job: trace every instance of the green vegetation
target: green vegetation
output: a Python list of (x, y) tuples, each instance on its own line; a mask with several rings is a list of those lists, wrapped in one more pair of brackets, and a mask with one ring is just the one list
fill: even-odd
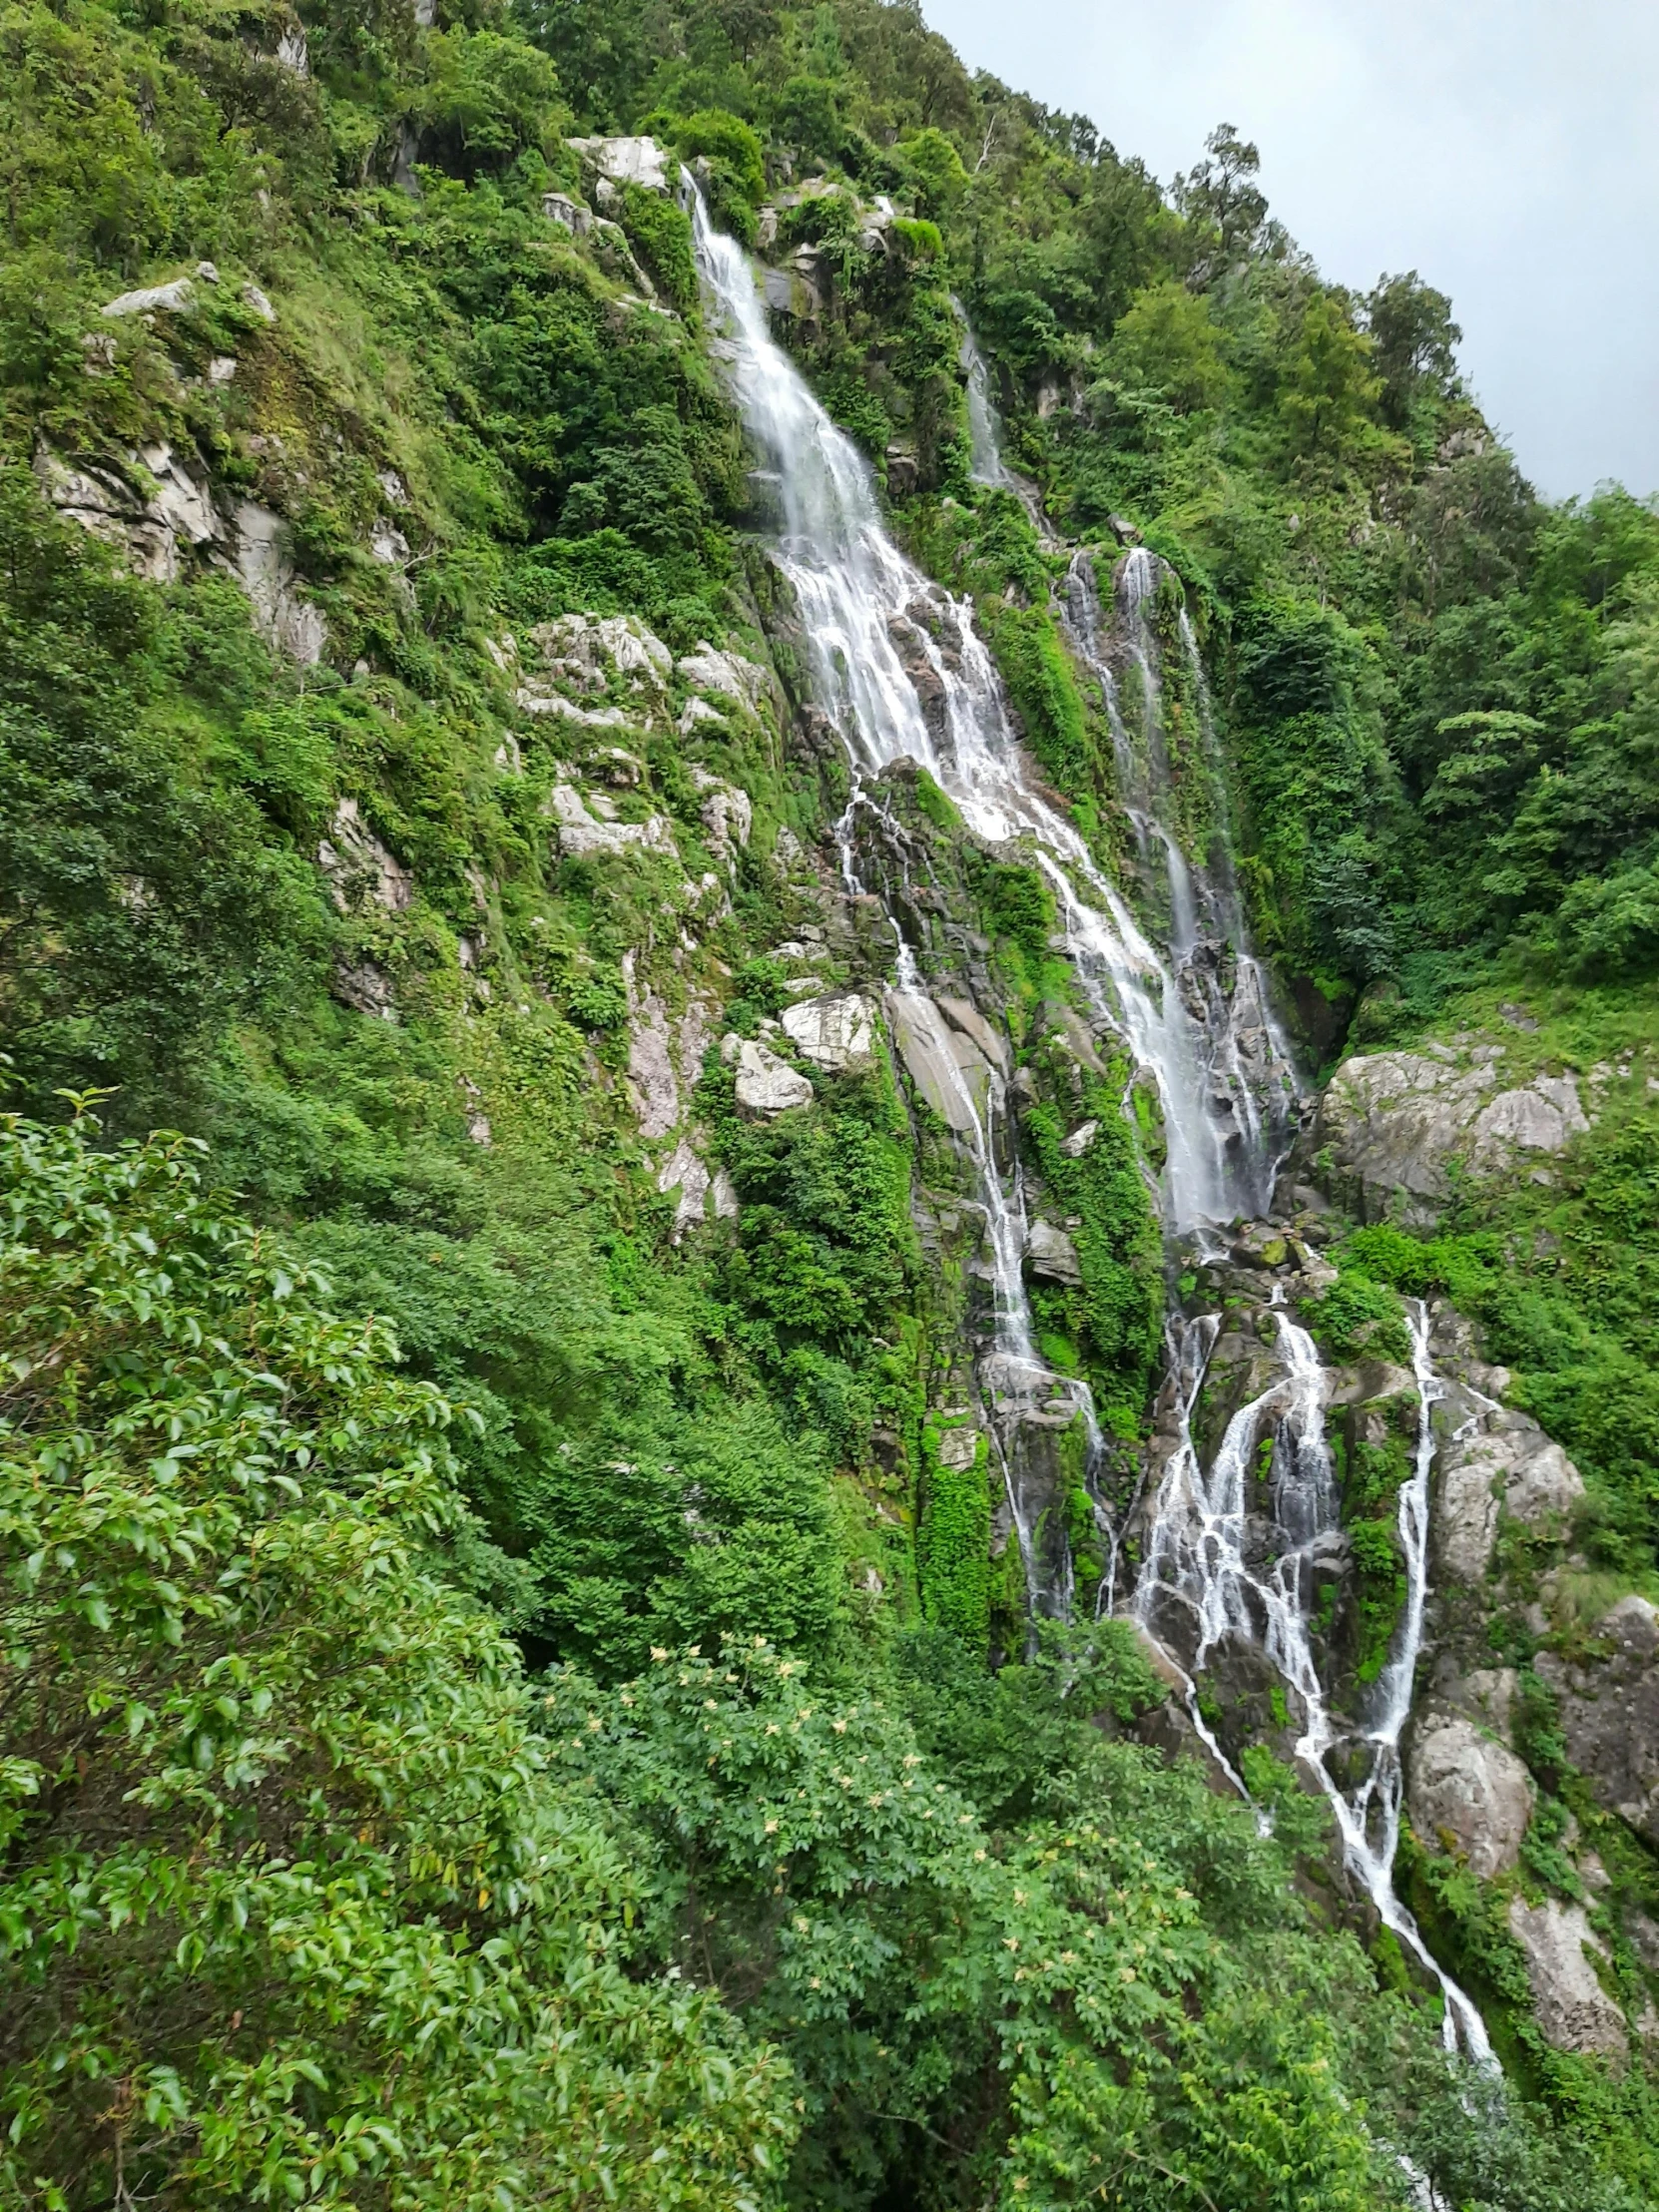
[[(1542, 2044), (1496, 1895), (1409, 1842), (1401, 1888), (1496, 2020), (1521, 2093), (1500, 2103), (1449, 2069), (1398, 1946), (1368, 1958), (1325, 1909), (1326, 1809), (1260, 1744), (1245, 1769), (1276, 1836), (1149, 1743), (1165, 1689), (1121, 1624), (1031, 1625), (999, 1467), (968, 1411), (983, 1293), (958, 1153), (877, 1046), (844, 1070), (795, 1049), (780, 1018), (813, 987), (878, 989), (891, 943), (823, 895), (845, 770), (806, 707), (796, 614), (760, 546), (765, 504), (702, 326), (688, 220), (671, 197), (599, 174), (584, 136), (645, 130), (694, 171), (716, 222), (806, 271), (778, 329), (877, 472), (896, 534), (976, 615), (1031, 759), (1107, 868), (1130, 849), (1104, 709), (1065, 651), (1060, 554), (1013, 491), (970, 482), (958, 297), (987, 356), (1014, 463), (1101, 578), (1131, 532), (1156, 551), (1174, 822), (1196, 855), (1232, 821), (1249, 911), (1316, 1059), (1529, 1010), (1511, 1062), (1599, 1070), (1595, 1122), (1539, 1181), (1461, 1185), (1434, 1238), (1362, 1228), (1308, 1319), (1332, 1360), (1403, 1359), (1400, 1294), (1450, 1296), (1592, 1485), (1562, 1605), (1652, 1583), (1659, 1518), (1655, 713), (1659, 519), (1623, 492), (1538, 504), (1456, 377), (1449, 303), (1411, 275), (1358, 297), (1326, 284), (1267, 215), (1252, 150), (1225, 129), (1169, 195), (1090, 127), (966, 72), (909, 4), (580, 0), (440, 7), (8, 0), (0, 9), (8, 230), (0, 267), (0, 1015), (10, 1106), (0, 1134), (0, 2194), (33, 2212), (310, 2202), (368, 2212), (610, 2203), (719, 2212), (1047, 2207), (1338, 2212), (1406, 2202), (1402, 2157), (1469, 2212), (1605, 2212), (1656, 2202), (1649, 2089)], [(1146, 1175), (1163, 1143), (1151, 1093), (1078, 1026), (1050, 882), (1018, 846), (982, 848), (934, 783), (890, 777), (918, 939), (967, 996), (1005, 1002), (1024, 1171), (1082, 1278), (1030, 1287), (1044, 1357), (1091, 1385), (1126, 1499), (1151, 1425), (1165, 1283)], [(1572, 1821), (1627, 1897), (1654, 1899), (1646, 1852), (1574, 1774), (1523, 1616), (1492, 1618), (1493, 1652), (1518, 1668), (1517, 1743), (1545, 1789), (1517, 1881), (1566, 1890)], [(1375, 1675), (1398, 1609), (1400, 1435), (1346, 1439), (1359, 1676)], [(1053, 1439), (1083, 1618), (1104, 1571), (1076, 1422)], [(811, 1079), (810, 1104), (740, 1111), (729, 1034)], [(1609, 1957), (1634, 2008), (1642, 1969), (1607, 1916)]]

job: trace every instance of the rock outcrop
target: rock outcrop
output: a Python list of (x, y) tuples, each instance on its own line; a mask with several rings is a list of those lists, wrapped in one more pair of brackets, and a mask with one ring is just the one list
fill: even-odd
[(895, 989), (888, 991), (886, 1002), (890, 1030), (906, 1069), (920, 1096), (948, 1127), (963, 1135), (972, 1135), (982, 1122), (996, 1076), (991, 1062), (974, 1038), (945, 1019), (939, 1005), (924, 992)]
[(1031, 1223), (1026, 1240), (1024, 1258), (1033, 1276), (1071, 1288), (1081, 1287), (1083, 1279), (1081, 1266), (1073, 1239), (1063, 1228), (1039, 1219)]
[(1536, 1671), (1556, 1695), (1561, 1729), (1569, 1756), (1603, 1806), (1620, 1817), (1651, 1845), (1659, 1848), (1659, 1608), (1635, 1593), (1620, 1600), (1596, 1625), (1594, 1641), (1605, 1656), (1570, 1661), (1546, 1650), (1534, 1662)]
[(736, 1099), (740, 1110), (752, 1116), (769, 1117), (812, 1103), (814, 1092), (811, 1080), (758, 1039), (744, 1039), (729, 1033), (721, 1042), (721, 1059), (736, 1070)]
[(781, 1025), (803, 1056), (830, 1070), (869, 1064), (874, 1058), (877, 1012), (872, 1000), (855, 992), (805, 999), (783, 1012)]
[(672, 164), (677, 171), (672, 155), (649, 136), (577, 137), (566, 142), (603, 181), (614, 187), (630, 183), (652, 192), (667, 193)]
[(550, 793), (544, 809), (558, 825), (557, 832), (560, 851), (568, 857), (619, 853), (631, 846), (674, 855), (676, 848), (671, 826), (666, 817), (651, 814), (643, 823), (626, 823), (596, 819), (582, 795), (574, 786), (559, 784)]
[(1367, 1221), (1392, 1219), (1411, 1227), (1432, 1227), (1451, 1190), (1454, 1165), (1476, 1178), (1503, 1173), (1522, 1155), (1556, 1155), (1588, 1124), (1572, 1073), (1538, 1074), (1513, 1087), (1502, 1084), (1503, 1044), (1479, 1043), (1462, 1052), (1440, 1045), (1350, 1059), (1336, 1072), (1320, 1110), (1314, 1142), (1333, 1185)]
[(1408, 1807), (1413, 1828), (1425, 1845), (1453, 1848), (1477, 1876), (1487, 1880), (1514, 1867), (1531, 1815), (1536, 1790), (1525, 1766), (1514, 1754), (1458, 1713), (1419, 1716), (1414, 1731), (1408, 1771)]
[(1550, 1898), (1534, 1909), (1517, 1897), (1510, 1901), (1507, 1926), (1524, 1950), (1535, 2015), (1543, 2035), (1556, 2049), (1622, 2059), (1629, 2049), (1623, 2011), (1600, 1984), (1591, 1955), (1606, 1957), (1603, 1945), (1590, 1930), (1584, 1908)]
[(1478, 1584), (1488, 1572), (1501, 1513), (1533, 1529), (1561, 1528), (1584, 1493), (1583, 1479), (1565, 1452), (1526, 1415), (1494, 1407), (1440, 1437), (1434, 1507), (1435, 1566), (1440, 1575), (1465, 1584)]
[(34, 461), (37, 481), (58, 511), (119, 549), (136, 573), (158, 583), (176, 583), (194, 560), (235, 576), (248, 597), (258, 626), (272, 648), (301, 665), (317, 665), (326, 649), (327, 633), (320, 610), (301, 596), (282, 542), (283, 520), (275, 510), (254, 500), (241, 499), (227, 516), (206, 474), (165, 441), (128, 451), (125, 471), (105, 463), (70, 463), (43, 446)]
[(413, 879), (364, 822), (356, 801), (348, 798), (339, 801), (330, 822), (330, 836), (318, 842), (316, 860), (326, 879), (331, 897), (340, 911), (346, 912), (367, 901), (392, 914), (407, 909), (413, 899)]

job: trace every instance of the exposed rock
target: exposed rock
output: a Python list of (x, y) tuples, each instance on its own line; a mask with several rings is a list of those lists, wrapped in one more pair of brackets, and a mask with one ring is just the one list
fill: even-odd
[(550, 192), (543, 195), (542, 209), (545, 216), (579, 238), (586, 236), (591, 228), (594, 220), (591, 210), (562, 193)]
[[(633, 284), (639, 295), (631, 304), (655, 303), (657, 296), (652, 280), (635, 254), (627, 233), (618, 223), (604, 216), (595, 216), (590, 229), (601, 263), (610, 265), (610, 273)], [(603, 204), (616, 202), (617, 196), (614, 188), (602, 179), (596, 195)]]
[(935, 743), (945, 743), (948, 727), (948, 700), (944, 680), (928, 651), (927, 642), (920, 628), (901, 614), (893, 614), (888, 617), (887, 631), (899, 662), (916, 695), (923, 721)]
[(970, 1134), (979, 1127), (988, 1099), (994, 1071), (971, 1039), (948, 1026), (926, 993), (890, 989), (885, 997), (889, 1027), (909, 1075), (928, 1106), (957, 1134)]
[(1041, 1219), (1031, 1222), (1025, 1245), (1025, 1258), (1034, 1276), (1069, 1287), (1081, 1287), (1082, 1273), (1073, 1239), (1062, 1229)]
[[(661, 708), (674, 661), (666, 645), (635, 617), (573, 613), (534, 627), (528, 635), (543, 664), (541, 671), (524, 667), (517, 703), (528, 712), (554, 714), (595, 727), (615, 727), (629, 721), (649, 723)], [(606, 705), (589, 711), (578, 707), (566, 695), (572, 691), (605, 699)]]
[(735, 847), (748, 846), (753, 825), (753, 804), (747, 792), (694, 765), (690, 773), (694, 786), (705, 795), (699, 813), (712, 849), (718, 856), (729, 859), (735, 856)]
[(340, 1002), (355, 1011), (391, 1022), (396, 1020), (394, 988), (390, 976), (372, 960), (364, 956), (354, 959), (336, 957), (330, 979), (331, 994)]
[(226, 526), (215, 508), (207, 482), (187, 469), (168, 444), (162, 443), (131, 451), (127, 457), (136, 474), (141, 469), (154, 486), (147, 495), (112, 467), (68, 464), (43, 445), (37, 452), (34, 469), (45, 493), (59, 511), (105, 541), (118, 546), (137, 573), (164, 584), (178, 579), (184, 553), (214, 546), (226, 536)]
[(678, 1188), (680, 1194), (676, 1208), (674, 1228), (675, 1241), (703, 1219), (706, 1198), (712, 1180), (706, 1164), (689, 1138), (682, 1137), (660, 1169), (656, 1188), (664, 1195)]
[(1099, 1131), (1099, 1121), (1089, 1119), (1060, 1142), (1059, 1150), (1066, 1158), (1077, 1159), (1083, 1157), (1091, 1147)]
[(1519, 1152), (1560, 1153), (1572, 1136), (1588, 1127), (1573, 1074), (1539, 1075), (1520, 1087), (1498, 1090), (1501, 1045), (1483, 1045), (1462, 1059), (1443, 1045), (1351, 1059), (1336, 1072), (1321, 1109), (1315, 1144), (1329, 1153), (1338, 1185), (1348, 1184), (1366, 1220), (1396, 1218), (1409, 1226), (1431, 1227), (1451, 1190), (1450, 1167), (1457, 1161), (1473, 1176), (1491, 1176), (1512, 1167)]
[(616, 790), (636, 790), (645, 780), (644, 764), (638, 756), (622, 748), (613, 746), (591, 751), (582, 762), (583, 773), (591, 781), (604, 783)]
[(867, 1065), (874, 1057), (876, 1007), (869, 998), (853, 993), (809, 998), (787, 1008), (781, 1017), (783, 1028), (804, 1056), (829, 1069), (843, 1069), (855, 1065)]
[(1531, 1815), (1535, 1792), (1528, 1770), (1512, 1752), (1484, 1734), (1467, 1718), (1455, 1714), (1421, 1716), (1414, 1730), (1409, 1767), (1409, 1809), (1413, 1829), (1426, 1844), (1450, 1844), (1484, 1881), (1515, 1866)]
[(356, 800), (347, 798), (338, 801), (330, 825), (331, 836), (320, 841), (316, 849), (316, 863), (326, 876), (331, 897), (342, 912), (349, 911), (365, 899), (392, 913), (406, 910), (413, 898), (413, 879), (362, 820)]
[(938, 1464), (943, 1468), (960, 1470), (972, 1467), (977, 1455), (978, 1431), (973, 1424), (946, 1427), (940, 1431), (936, 1452)]
[(736, 1096), (739, 1107), (750, 1114), (774, 1115), (811, 1103), (814, 1095), (810, 1080), (756, 1039), (740, 1039), (729, 1035), (723, 1042), (721, 1055), (737, 1068)]
[(235, 513), (235, 568), (253, 608), (257, 625), (273, 647), (303, 666), (320, 662), (326, 643), (326, 630), (320, 610), (297, 596), (295, 574), (281, 547), (282, 517), (256, 501), (242, 501)]
[[(1585, 1491), (1581, 1475), (1562, 1449), (1531, 1423), (1444, 1437), (1440, 1443), (1433, 1529), (1438, 1570), (1464, 1583), (1479, 1582), (1486, 1574), (1495, 1540), (1500, 1502), (1510, 1517), (1538, 1529), (1565, 1517)], [(1525, 1416), (1499, 1415), (1506, 1423), (1519, 1423)]]
[(544, 808), (557, 821), (560, 849), (567, 856), (616, 853), (635, 846), (678, 856), (668, 818), (653, 814), (644, 823), (634, 824), (596, 820), (585, 805), (581, 794), (571, 785), (555, 785)]
[(711, 1187), (712, 1210), (716, 1219), (738, 1220), (741, 1209), (736, 1190), (725, 1167), (716, 1170)]
[[(887, 486), (893, 496), (904, 497), (914, 492), (918, 481), (918, 458), (914, 451), (894, 441), (886, 446), (884, 454)], [(885, 238), (885, 233), (876, 235)]]
[(387, 517), (377, 517), (370, 534), (370, 555), (376, 562), (389, 567), (405, 567), (411, 558), (411, 550), (403, 533)]
[(634, 184), (655, 192), (668, 193), (670, 154), (649, 136), (575, 138), (567, 142), (599, 175), (614, 184)]
[(1541, 1528), (1564, 1521), (1585, 1494), (1585, 1485), (1577, 1468), (1560, 1447), (1539, 1430), (1525, 1429), (1506, 1433), (1502, 1440), (1513, 1452), (1503, 1494), (1506, 1515), (1530, 1527)]
[(996, 1067), (1004, 1077), (1008, 1071), (1010, 1054), (1007, 1039), (965, 998), (936, 992), (934, 1002), (954, 1030), (971, 1040), (985, 1060)]
[(687, 703), (677, 720), (676, 729), (681, 736), (691, 736), (701, 724), (711, 724), (719, 728), (724, 728), (726, 719), (723, 713), (701, 697), (693, 696)]
[(272, 302), (260, 286), (249, 281), (242, 286), (241, 297), (247, 306), (269, 324), (276, 321), (276, 312)]
[(1622, 2058), (1627, 2054), (1628, 2042), (1623, 2014), (1597, 1978), (1589, 1953), (1606, 1956), (1602, 1945), (1590, 1930), (1584, 1909), (1550, 1898), (1534, 1909), (1517, 1896), (1510, 1901), (1507, 1925), (1525, 1952), (1535, 2015), (1544, 2037), (1557, 2049)]
[(636, 983), (636, 955), (631, 949), (623, 954), (622, 970), (629, 1011), (628, 1090), (643, 1139), (652, 1140), (669, 1134), (680, 1120), (680, 1105), (667, 1011), (661, 999), (647, 986), (643, 989)]
[(1393, 1400), (1403, 1396), (1416, 1397), (1415, 1378), (1409, 1371), (1381, 1360), (1366, 1360), (1355, 1366), (1332, 1370), (1327, 1401), (1333, 1406), (1347, 1408)]
[(704, 1056), (715, 1034), (714, 1023), (715, 1008), (705, 999), (695, 996), (689, 1002), (678, 1023), (677, 1052), (680, 1075), (688, 1090), (694, 1088), (702, 1076)]
[(1444, 1693), (1449, 1701), (1471, 1715), (1503, 1743), (1510, 1744), (1518, 1676), (1514, 1668), (1475, 1670), (1453, 1681)]
[(700, 641), (694, 653), (682, 657), (675, 665), (676, 671), (685, 683), (692, 688), (726, 697), (751, 712), (757, 712), (769, 689), (768, 673), (760, 665), (736, 653), (718, 650), (706, 641)]
[(760, 273), (767, 306), (773, 313), (804, 324), (814, 323), (823, 316), (827, 303), (827, 273), (818, 254), (809, 251), (797, 254), (790, 267), (765, 266)]
[(106, 317), (117, 318), (156, 311), (189, 312), (195, 304), (195, 284), (189, 276), (182, 276), (165, 284), (130, 290), (104, 304), (101, 311)]
[(1596, 1642), (1606, 1647), (1607, 1657), (1573, 1663), (1547, 1651), (1536, 1656), (1535, 1669), (1556, 1695), (1562, 1732), (1572, 1763), (1582, 1771), (1599, 1803), (1623, 1819), (1652, 1845), (1659, 1848), (1659, 1609), (1634, 1593), (1620, 1600), (1596, 1626)]
[(1439, 1574), (1466, 1583), (1480, 1582), (1486, 1573), (1496, 1535), (1497, 1498), (1493, 1483), (1496, 1470), (1489, 1458), (1452, 1447), (1442, 1447), (1433, 1507), (1435, 1563)]
[(553, 716), (583, 728), (602, 729), (618, 729), (626, 727), (635, 719), (617, 705), (584, 710), (562, 695), (539, 690), (531, 684), (518, 690), (515, 701), (522, 711), (535, 715)]

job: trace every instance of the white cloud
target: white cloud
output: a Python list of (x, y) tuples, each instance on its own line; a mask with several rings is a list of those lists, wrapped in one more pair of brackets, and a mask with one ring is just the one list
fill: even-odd
[(1659, 9), (1645, 0), (1185, 0), (1181, 7), (1114, 7), (1083, 0), (923, 0), (927, 18), (965, 58), (1054, 107), (1087, 113), (1123, 155), (1139, 155), (1165, 181), (1200, 155), (1208, 130), (1225, 119), (1259, 145), (1272, 209), (1332, 279), (1368, 289), (1380, 274), (1412, 268), (1450, 295), (1465, 336), (1461, 359), (1475, 391), (1541, 489), (1560, 496), (1614, 475), (1641, 492), (1659, 484)]

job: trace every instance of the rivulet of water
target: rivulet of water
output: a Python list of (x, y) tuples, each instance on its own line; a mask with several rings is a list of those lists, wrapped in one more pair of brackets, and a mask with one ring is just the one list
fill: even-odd
[(962, 329), (958, 357), (964, 376), (970, 444), (970, 472), (974, 481), (990, 486), (1007, 487), (1011, 478), (1001, 453), (1001, 421), (991, 393), (989, 371), (975, 341), (960, 300), (951, 299)]

